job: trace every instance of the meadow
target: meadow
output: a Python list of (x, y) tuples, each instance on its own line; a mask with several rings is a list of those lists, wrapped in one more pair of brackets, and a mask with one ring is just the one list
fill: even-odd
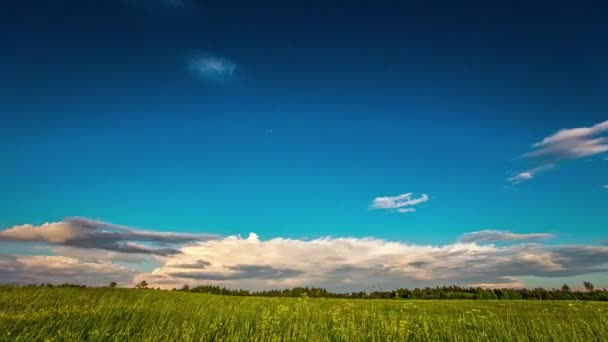
[(608, 303), (583, 301), (465, 300), (380, 300), (236, 297), (174, 291), (93, 288), (0, 287), (0, 341), (246, 341), (407, 341), (443, 340), (464, 341), (608, 341)]

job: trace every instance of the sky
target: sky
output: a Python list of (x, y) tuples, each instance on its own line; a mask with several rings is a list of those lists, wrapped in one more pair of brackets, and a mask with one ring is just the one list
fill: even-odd
[(580, 287), (588, 279), (598, 287), (608, 287), (608, 42), (608, 5), (590, 1), (487, 2), (395, 1), (312, 1), (67, 0), (11, 2), (0, 12), (0, 267), (1, 283), (72, 282), (101, 285), (114, 281), (125, 287), (145, 278), (152, 286), (177, 287), (202, 283), (249, 289), (322, 286), (335, 291), (447, 285), (498, 287)]

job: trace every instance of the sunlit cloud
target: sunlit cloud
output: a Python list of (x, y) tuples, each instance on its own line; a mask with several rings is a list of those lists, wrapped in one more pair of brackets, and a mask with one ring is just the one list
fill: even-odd
[[(555, 235), (542, 232), (526, 233), (492, 230), (477, 231), (464, 234), (449, 243), (437, 245), (418, 244), (374, 238), (324, 237), (313, 239), (272, 238), (264, 239), (253, 233), (245, 238), (238, 236), (218, 237), (214, 236), (156, 232), (122, 227), (117, 225), (84, 219), (71, 219), (56, 223), (38, 226), (22, 225), (0, 231), (3, 240), (13, 244), (26, 243), (40, 243), (40, 253), (22, 255), (0, 252), (0, 278), (4, 282), (17, 283), (64, 282), (98, 285), (116, 281), (124, 285), (132, 285), (144, 279), (154, 287), (172, 288), (186, 285), (206, 284), (255, 290), (305, 286), (319, 286), (334, 291), (357, 291), (372, 287), (390, 289), (394, 288), (450, 285), (496, 287), (519, 287), (527, 285), (522, 279), (532, 276), (545, 281), (548, 286), (560, 286), (552, 283), (552, 279), (608, 273), (608, 245), (553, 245), (541, 243)], [(152, 251), (124, 249), (121, 244), (126, 241), (136, 241), (141, 244), (153, 243)], [(421, 202), (420, 198), (404, 196), (395, 201)], [(159, 252), (163, 245), (171, 245), (171, 253)], [(378, 206), (392, 208), (386, 201)]]
[(370, 204), (370, 209), (379, 209), (384, 210), (395, 211), (400, 213), (404, 213), (415, 212), (416, 210), (415, 206), (420, 204), (429, 200), (428, 194), (423, 194), (419, 197), (415, 198), (412, 193), (406, 193), (401, 195), (393, 196), (388, 196), (378, 197), (373, 200), (371, 206)]
[(85, 248), (91, 248), (126, 253), (164, 255), (179, 253), (175, 246), (187, 243), (216, 238), (212, 235), (173, 233), (141, 230), (83, 218), (69, 218), (59, 222), (47, 223), (37, 226), (27, 224), (13, 227), (0, 231), (0, 241), (40, 242), (49, 244)]

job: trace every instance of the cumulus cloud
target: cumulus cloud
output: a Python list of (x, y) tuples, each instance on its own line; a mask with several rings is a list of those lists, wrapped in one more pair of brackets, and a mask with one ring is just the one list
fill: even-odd
[(580, 275), (608, 271), (604, 264), (608, 262), (608, 248), (603, 246), (547, 246), (525, 243), (497, 246), (486, 242), (499, 241), (526, 241), (550, 238), (550, 233), (521, 234), (495, 231), (484, 231), (466, 234), (453, 243), (441, 246), (421, 245), (367, 238), (323, 238), (307, 240), (277, 238), (263, 241), (253, 233), (248, 237), (230, 236), (220, 240), (202, 242), (182, 248), (182, 253), (168, 257), (163, 265), (146, 274), (137, 275), (136, 281), (145, 279), (152, 284), (165, 287), (179, 287), (185, 284), (205, 283), (236, 288), (265, 289), (301, 286), (322, 286), (335, 291), (355, 291), (373, 286), (387, 288), (429, 286), (452, 284), (491, 287), (516, 287), (525, 286), (517, 277), (534, 276), (549, 278)]
[(394, 211), (401, 213), (405, 213), (417, 211), (416, 210), (415, 206), (421, 203), (425, 202), (429, 200), (428, 194), (423, 194), (417, 198), (413, 197), (413, 193), (406, 193), (400, 195), (394, 196), (390, 196), (378, 197), (373, 200), (370, 209), (378, 209)]
[(551, 135), (532, 145), (533, 151), (524, 154), (524, 158), (537, 160), (541, 159), (544, 160), (543, 165), (530, 170), (521, 172), (507, 180), (514, 184), (521, 183), (533, 179), (537, 173), (553, 168), (557, 162), (568, 159), (577, 159), (607, 152), (608, 150), (608, 120), (589, 127), (583, 127), (566, 129), (562, 129)]
[(40, 242), (49, 244), (83, 248), (90, 248), (106, 250), (124, 253), (147, 254), (164, 256), (180, 252), (174, 246), (197, 241), (212, 239), (217, 237), (210, 235), (203, 235), (161, 232), (134, 229), (109, 223), (81, 218), (69, 218), (59, 222), (48, 223), (38, 226), (28, 224), (17, 226), (0, 231), (0, 241)]
[(188, 66), (190, 71), (196, 75), (210, 81), (221, 82), (226, 82), (232, 79), (236, 69), (236, 64), (227, 59), (209, 54), (206, 54), (190, 60)]
[[(416, 287), (450, 285), (497, 287), (517, 287), (525, 285), (521, 279), (530, 276), (539, 277), (552, 286), (551, 280), (566, 277), (608, 272), (608, 245), (543, 245), (538, 242), (554, 236), (546, 233), (521, 234), (505, 231), (486, 230), (464, 234), (453, 242), (442, 245), (424, 245), (370, 238), (328, 237), (310, 240), (279, 238), (263, 240), (253, 233), (247, 237), (231, 236), (220, 238), (186, 234), (162, 233), (133, 229), (85, 219), (69, 219), (64, 221), (38, 226), (23, 225), (0, 231), (1, 240), (42, 244), (46, 247), (39, 252), (53, 255), (19, 255), (0, 252), (0, 279), (4, 282), (14, 283), (67, 282), (91, 285), (103, 285), (113, 281), (126, 285), (146, 279), (151, 285), (167, 288), (204, 283), (234, 288), (267, 289), (301, 286), (321, 286), (334, 291), (356, 291), (374, 288)], [(149, 249), (134, 251), (122, 244), (133, 241), (147, 245)], [(171, 254), (162, 251), (168, 245), (172, 250)], [(493, 244), (499, 241), (508, 241), (510, 244)]]
[(490, 230), (481, 230), (483, 231), (470, 232), (463, 235), (457, 240), (464, 243), (473, 242), (488, 242), (511, 241), (526, 241), (555, 238), (554, 234), (545, 233), (533, 233), (521, 234), (513, 233), (508, 231)]

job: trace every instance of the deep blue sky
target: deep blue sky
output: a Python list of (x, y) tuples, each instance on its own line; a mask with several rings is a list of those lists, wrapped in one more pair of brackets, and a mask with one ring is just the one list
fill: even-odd
[[(593, 243), (606, 238), (608, 166), (604, 153), (565, 162), (528, 182), (512, 185), (506, 179), (537, 164), (520, 156), (530, 151), (531, 145), (563, 128), (588, 127), (608, 119), (608, 6), (599, 2), (479, 2), (347, 2), (332, 5), (322, 2), (186, 1), (178, 5), (167, 0), (82, 1), (16, 1), (2, 5), (0, 20), (0, 227), (57, 221), (68, 216), (82, 216), (130, 226), (176, 231), (245, 234), (253, 230), (263, 237), (368, 236), (421, 243), (445, 243), (468, 231), (489, 229), (557, 233), (557, 242)], [(430, 196), (411, 214), (369, 210), (373, 198), (411, 192)], [(189, 61), (208, 55), (234, 64), (234, 73), (220, 80), (202, 77), (189, 69)]]

